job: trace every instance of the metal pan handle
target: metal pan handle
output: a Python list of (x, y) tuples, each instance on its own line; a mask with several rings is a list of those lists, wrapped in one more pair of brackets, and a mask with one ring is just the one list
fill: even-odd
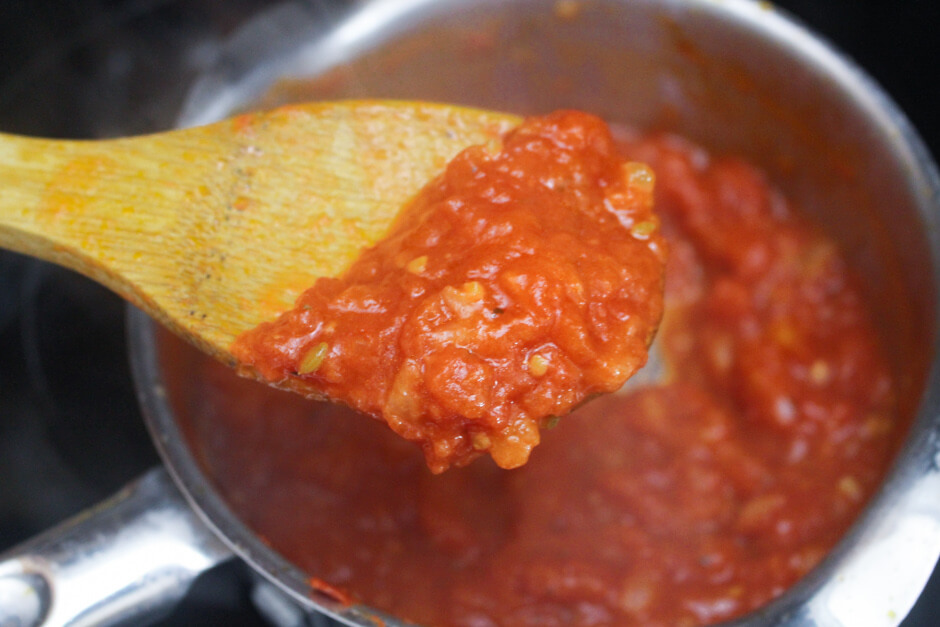
[(106, 501), (0, 556), (0, 626), (96, 626), (128, 622), (135, 624), (169, 610), (185, 593), (197, 575), (232, 556), (231, 552), (190, 506), (162, 467), (150, 471)]

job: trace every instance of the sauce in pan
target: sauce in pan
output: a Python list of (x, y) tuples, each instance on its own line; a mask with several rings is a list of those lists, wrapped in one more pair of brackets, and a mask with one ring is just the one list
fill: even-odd
[(363, 602), (418, 623), (461, 627), (582, 625), (695, 626), (739, 616), (777, 596), (817, 564), (849, 526), (881, 479), (898, 432), (893, 385), (866, 307), (837, 246), (804, 222), (756, 169), (737, 159), (714, 158), (674, 137), (650, 136), (625, 139), (619, 147), (627, 159), (648, 163), (656, 173), (656, 201), (670, 249), (666, 278), (666, 312), (659, 339), (669, 373), (664, 382), (591, 401), (546, 432), (526, 467), (506, 472), (486, 458), (437, 476), (430, 472), (417, 450), (379, 423), (330, 404), (312, 405), (302, 399), (247, 382), (206, 359), (203, 406), (191, 435), (205, 467), (236, 512), (276, 549), (311, 575)]

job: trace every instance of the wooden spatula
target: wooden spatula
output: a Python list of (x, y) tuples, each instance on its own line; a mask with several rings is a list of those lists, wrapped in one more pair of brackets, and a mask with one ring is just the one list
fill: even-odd
[(367, 246), (380, 239), (402, 206), (439, 172), (456, 153), (470, 145), (493, 143), (520, 120), (510, 115), (427, 103), (380, 101), (350, 101), (292, 106), (268, 112), (248, 114), (208, 126), (124, 139), (88, 141), (62, 141), (0, 135), (0, 246), (69, 267), (105, 285), (205, 351), (232, 365), (229, 348), (236, 336), (293, 305), (295, 298), (319, 277), (337, 275)]

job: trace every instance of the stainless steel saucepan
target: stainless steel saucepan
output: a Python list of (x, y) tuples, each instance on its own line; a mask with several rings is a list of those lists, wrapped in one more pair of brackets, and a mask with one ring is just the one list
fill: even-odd
[[(610, 121), (680, 132), (715, 152), (739, 153), (757, 164), (835, 237), (863, 278), (899, 385), (901, 410), (910, 420), (909, 433), (880, 491), (833, 553), (802, 582), (758, 613), (735, 622), (742, 625), (896, 625), (910, 610), (940, 555), (940, 380), (936, 360), (940, 282), (940, 184), (934, 164), (912, 128), (882, 90), (848, 59), (767, 3), (736, 0), (378, 0), (351, 4), (341, 14), (321, 15), (305, 3), (276, 5), (232, 36), (219, 63), (195, 85), (180, 117), (180, 125), (198, 124), (280, 98), (386, 97), (446, 101), (530, 114), (568, 106), (598, 113)], [(95, 625), (140, 620), (174, 602), (198, 573), (231, 556), (245, 561), (299, 611), (324, 612), (356, 626), (376, 624), (368, 607), (343, 607), (311, 590), (306, 576), (263, 543), (220, 498), (191, 450), (186, 436), (197, 379), (184, 350), (134, 310), (128, 315), (133, 367), (142, 407), (165, 466), (154, 470), (107, 503), (8, 553), (0, 563), (0, 625)]]

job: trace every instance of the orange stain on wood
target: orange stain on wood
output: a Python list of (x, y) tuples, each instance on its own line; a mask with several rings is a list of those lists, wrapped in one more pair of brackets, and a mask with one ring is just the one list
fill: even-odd
[(257, 300), (245, 301), (244, 306), (256, 309), (259, 319), (269, 319), (293, 307), (296, 300), (305, 290), (309, 288), (316, 276), (308, 271), (291, 270), (272, 278), (271, 283), (257, 293)]
[(52, 224), (57, 224), (67, 217), (77, 217), (83, 214), (90, 203), (100, 192), (103, 187), (102, 180), (104, 173), (114, 170), (114, 159), (102, 156), (82, 156), (67, 163), (55, 177), (48, 183), (46, 193), (41, 200), (38, 215)]

